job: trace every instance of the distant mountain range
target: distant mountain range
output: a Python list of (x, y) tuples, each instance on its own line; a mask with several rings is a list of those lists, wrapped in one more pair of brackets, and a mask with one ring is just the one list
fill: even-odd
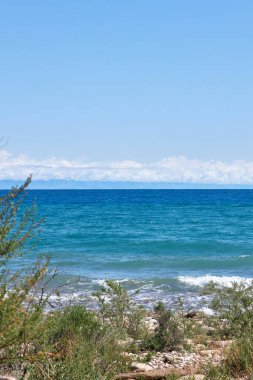
[[(38, 181), (34, 180), (31, 184), (30, 188), (33, 189), (253, 189), (253, 185), (226, 185), (214, 184), (192, 183), (184, 183), (162, 182), (127, 182), (97, 181), (90, 181), (92, 182), (84, 181), (62, 180)], [(22, 181), (4, 180), (0, 180), (0, 189), (9, 189), (14, 186), (22, 184)]]

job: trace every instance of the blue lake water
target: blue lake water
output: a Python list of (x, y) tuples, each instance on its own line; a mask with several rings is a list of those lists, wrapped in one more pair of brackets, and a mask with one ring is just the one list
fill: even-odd
[(69, 281), (80, 276), (76, 284), (70, 284), (68, 291), (80, 297), (95, 288), (106, 279), (111, 278), (119, 280), (130, 289), (141, 289), (137, 298), (146, 303), (159, 299), (167, 302), (172, 301), (180, 294), (191, 297), (198, 288), (211, 279), (226, 283), (239, 278), (253, 278), (253, 190), (39, 190), (30, 190), (27, 201), (36, 200), (40, 215), (44, 217), (43, 230), (35, 249), (19, 261), (18, 265), (31, 262), (38, 253), (48, 253), (51, 257), (50, 267), (57, 267), (60, 272), (58, 281)]

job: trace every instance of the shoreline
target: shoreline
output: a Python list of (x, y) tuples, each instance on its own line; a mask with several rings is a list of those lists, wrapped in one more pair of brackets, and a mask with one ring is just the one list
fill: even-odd
[[(111, 279), (122, 286), (129, 294), (137, 304), (142, 306), (147, 310), (151, 310), (156, 303), (161, 302), (167, 307), (174, 311), (176, 311), (183, 307), (186, 310), (193, 310), (202, 311), (210, 315), (212, 311), (209, 306), (210, 302), (210, 296), (203, 294), (203, 290), (206, 285), (213, 282), (219, 286), (232, 287), (234, 283), (250, 285), (253, 279), (236, 276), (223, 276), (206, 275), (202, 276), (178, 276), (184, 279), (180, 282), (186, 286), (178, 289), (173, 289), (166, 284), (162, 284), (163, 278), (158, 285), (154, 286), (152, 280), (146, 282), (142, 279), (139, 280), (126, 278), (122, 279)], [(75, 282), (71, 281), (71, 284), (61, 284), (61, 289), (60, 296), (51, 295), (51, 302), (60, 305), (76, 304), (85, 306), (92, 310), (96, 310), (96, 301), (93, 294), (106, 285), (107, 280), (101, 279), (89, 278), (85, 278)]]
[[(102, 322), (102, 326), (110, 331), (111, 327), (118, 329), (123, 328), (122, 332), (116, 331), (114, 349), (118, 349), (121, 356), (128, 363), (124, 371), (109, 378), (115, 380), (163, 380), (168, 379), (177, 380), (211, 380), (216, 378), (209, 377), (208, 373), (222, 366), (235, 342), (234, 338), (219, 337), (219, 327), (214, 328), (211, 322), (212, 314), (207, 314), (199, 310), (187, 310), (183, 307), (179, 310), (172, 312), (163, 305), (157, 306), (153, 305), (153, 310), (145, 310), (140, 320), (136, 311), (142, 310), (129, 294), (123, 290), (122, 285), (108, 280), (107, 287), (96, 295), (99, 308), (95, 310), (85, 311), (95, 320)], [(73, 303), (45, 314), (45, 318), (53, 320), (59, 315), (77, 310), (85, 310), (85, 306)], [(130, 336), (128, 330), (132, 312), (135, 316), (133, 322), (138, 324), (141, 329), (138, 336)], [(8, 372), (8, 376), (13, 380), (21, 379), (23, 375), (22, 372)], [(164, 338), (160, 334), (157, 348), (151, 343), (159, 330), (161, 334), (165, 333), (165, 340), (162, 344)], [(121, 312), (125, 313), (121, 323), (119, 318)], [(240, 380), (245, 380), (250, 378), (241, 376)], [(106, 304), (100, 303), (102, 299), (106, 299)], [(217, 314), (217, 321), (223, 321)], [(7, 371), (0, 379), (7, 377)], [(230, 376), (230, 380), (239, 378)], [(126, 317), (127, 323), (123, 322)]]

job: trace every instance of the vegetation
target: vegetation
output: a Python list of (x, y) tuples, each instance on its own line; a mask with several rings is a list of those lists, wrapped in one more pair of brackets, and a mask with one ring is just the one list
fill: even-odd
[(244, 337), (243, 339), (237, 340), (232, 344), (231, 348), (227, 352), (225, 360), (218, 366), (211, 366), (208, 370), (206, 376), (206, 380), (229, 380), (238, 378), (242, 379), (246, 379), (253, 380), (253, 346), (252, 337), (248, 338)]
[(213, 328), (213, 336), (226, 339), (233, 339), (233, 343), (229, 350), (223, 363), (218, 367), (210, 367), (206, 378), (209, 380), (216, 379), (226, 380), (236, 376), (246, 376), (247, 379), (253, 379), (253, 284), (242, 282), (240, 283), (235, 283), (230, 287), (221, 287), (216, 284), (210, 283), (205, 289), (205, 293), (213, 296), (211, 304), (212, 308), (216, 311), (216, 314), (210, 318), (209, 323)]
[(111, 379), (116, 373), (126, 370), (127, 366), (127, 361), (122, 354), (122, 349), (117, 343), (116, 337), (112, 330), (104, 326), (98, 318), (95, 313), (88, 311), (82, 306), (65, 307), (62, 311), (55, 312), (46, 318), (43, 333), (37, 341), (40, 351), (48, 354), (42, 356), (39, 362), (30, 364), (27, 369), (30, 373), (30, 379), (71, 379), (75, 380), (82, 379), (92, 380), (103, 379)]
[(180, 325), (180, 320), (178, 316), (170, 310), (166, 309), (165, 305), (163, 303), (159, 302), (154, 309), (156, 319), (158, 323), (155, 333), (147, 338), (145, 343), (145, 347), (152, 350), (159, 351), (164, 351), (166, 350), (171, 351), (177, 348), (183, 341), (183, 331)]
[(129, 295), (127, 291), (121, 287), (119, 283), (111, 280), (106, 280), (106, 286), (102, 287), (98, 292), (94, 293), (98, 300), (99, 309), (99, 313), (104, 323), (114, 328), (120, 338), (125, 338), (129, 337), (135, 339), (142, 339), (146, 335), (147, 331), (144, 321), (145, 311), (143, 307), (137, 305)]
[(25, 194), (25, 191), (31, 180), (29, 177), (22, 187), (12, 189), (9, 193), (0, 199), (0, 353), (0, 364), (12, 361), (16, 361), (21, 357), (26, 357), (28, 350), (28, 346), (33, 340), (39, 332), (43, 310), (46, 300), (43, 294), (38, 295), (38, 284), (45, 274), (47, 266), (47, 259), (38, 260), (30, 269), (13, 272), (10, 268), (10, 263), (15, 257), (24, 255), (25, 242), (36, 234), (39, 224), (37, 221), (36, 210), (34, 206), (21, 209)]
[(212, 317), (212, 321), (216, 332), (221, 338), (239, 338), (245, 334), (252, 334), (253, 330), (253, 283), (249, 284), (243, 282), (239, 283), (235, 283), (230, 287), (222, 287), (212, 283), (208, 284), (204, 289), (204, 293), (212, 295), (211, 307), (216, 313), (216, 317)]

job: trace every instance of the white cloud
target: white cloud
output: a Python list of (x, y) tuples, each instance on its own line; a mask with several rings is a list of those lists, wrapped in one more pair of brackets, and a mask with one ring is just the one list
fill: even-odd
[(15, 156), (4, 150), (0, 151), (0, 180), (22, 180), (32, 172), (34, 180), (68, 179), (79, 181), (127, 181), (150, 182), (178, 182), (212, 184), (253, 184), (253, 161), (238, 161), (227, 162), (210, 160), (212, 161), (207, 161), (191, 159), (181, 156), (176, 156), (170, 157), (148, 164), (132, 161), (91, 162), (85, 162), (82, 160), (69, 160), (53, 157), (42, 160), (31, 159), (25, 155), (21, 155)]

